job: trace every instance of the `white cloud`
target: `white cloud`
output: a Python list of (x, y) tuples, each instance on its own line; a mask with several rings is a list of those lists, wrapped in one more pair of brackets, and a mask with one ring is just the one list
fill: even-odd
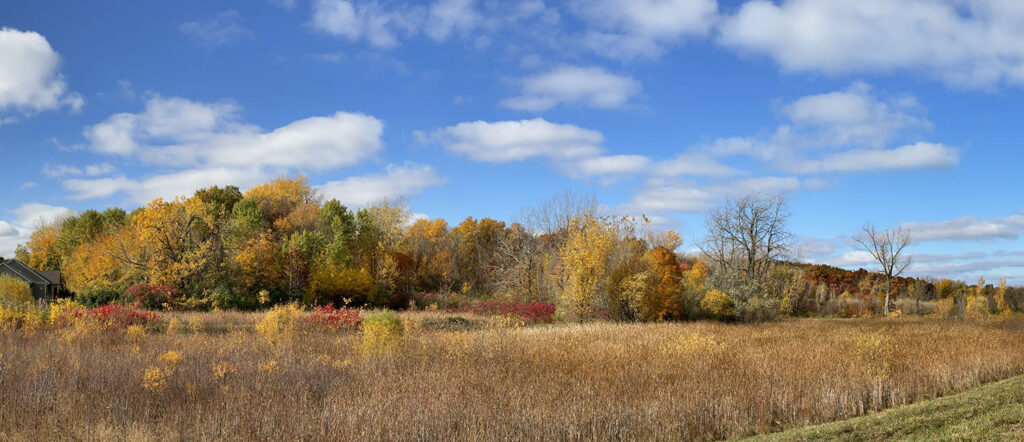
[(683, 175), (690, 176), (723, 177), (743, 174), (745, 172), (720, 163), (709, 156), (700, 153), (692, 152), (685, 152), (672, 159), (660, 162), (654, 166), (653, 171), (655, 175), (666, 176), (678, 176)]
[(875, 262), (873, 256), (868, 252), (861, 250), (854, 250), (852, 251), (848, 251), (844, 253), (837, 259), (831, 262), (830, 264), (838, 266), (862, 266), (871, 264)]
[[(77, 112), (82, 106), (85, 100), (77, 93), (68, 91), (63, 75), (59, 72), (60, 56), (40, 33), (29, 31), (21, 31), (5, 27), (0, 29), (0, 112), (13, 111), (29, 114), (42, 111), (51, 110), (66, 106)], [(2, 121), (14, 121), (6, 119)]]
[(852, 150), (830, 155), (818, 160), (805, 160), (795, 161), (785, 167), (799, 173), (860, 172), (915, 169), (930, 168), (948, 168), (959, 164), (959, 154), (957, 150), (941, 144), (920, 142), (911, 145), (907, 145), (891, 149), (859, 150)]
[(916, 141), (895, 147), (889, 147), (893, 142), (916, 138), (916, 131), (931, 128), (931, 122), (919, 115), (924, 110), (913, 97), (906, 96), (885, 100), (878, 98), (870, 86), (862, 82), (855, 82), (841, 91), (805, 96), (781, 106), (782, 115), (788, 119), (767, 135), (744, 137), (721, 138), (695, 149), (716, 156), (745, 155), (766, 163), (775, 168), (789, 173), (812, 174), (840, 172), (844, 173), (954, 167), (959, 163), (959, 150), (939, 143)]
[(26, 181), (19, 186), (19, 190), (24, 190), (32, 188), (36, 186), (36, 183), (32, 181)]
[(573, 163), (567, 172), (571, 174), (576, 174), (582, 176), (600, 176), (630, 174), (635, 174), (645, 171), (649, 166), (651, 162), (646, 156), (636, 155), (608, 155), (583, 159), (579, 162)]
[[(117, 194), (127, 194), (132, 202), (144, 203), (155, 197), (171, 198), (192, 193), (195, 189), (216, 185), (250, 186), (290, 170), (309, 170), (324, 171), (353, 166), (372, 158), (383, 149), (383, 121), (363, 114), (339, 112), (329, 116), (304, 118), (270, 131), (239, 121), (240, 109), (231, 102), (203, 103), (175, 97), (165, 98), (151, 94), (142, 113), (117, 113), (105, 121), (85, 129), (84, 135), (90, 141), (89, 148), (98, 153), (132, 158), (144, 163), (175, 169), (142, 177), (119, 176), (94, 179), (68, 179), (62, 185), (76, 199), (108, 197)], [(102, 163), (81, 169), (62, 171), (61, 175), (104, 175), (116, 170), (108, 164)]]
[(906, 130), (916, 128), (931, 128), (931, 122), (912, 114), (921, 108), (912, 97), (906, 97), (888, 101), (882, 101), (874, 96), (870, 86), (864, 82), (856, 81), (844, 90), (802, 97), (784, 106), (783, 112), (793, 123), (822, 131), (820, 137), (831, 144), (840, 145), (854, 144), (881, 147), (894, 137)]
[(543, 111), (563, 103), (584, 105), (602, 109), (623, 107), (635, 95), (641, 90), (637, 81), (629, 77), (612, 74), (599, 67), (584, 67), (562, 66), (548, 72), (523, 78), (522, 95), (502, 100), (501, 105), (515, 110)]
[(115, 114), (103, 122), (87, 128), (84, 132), (92, 150), (102, 153), (134, 156), (145, 162), (164, 165), (220, 167), (304, 167), (321, 170), (355, 165), (373, 156), (384, 147), (380, 139), (384, 124), (378, 119), (362, 114), (338, 112), (330, 116), (305, 118), (268, 132), (258, 127), (238, 122), (238, 107), (228, 102), (201, 103), (179, 98), (166, 98), (155, 96), (148, 100), (145, 111), (137, 114)]
[(421, 25), (425, 12), (420, 8), (392, 9), (374, 0), (362, 2), (343, 0), (314, 0), (310, 24), (315, 30), (335, 36), (343, 37), (351, 41), (358, 41), (364, 39), (374, 46), (384, 48), (394, 47), (399, 44), (399, 33), (408, 35), (416, 33)]
[(96, 176), (108, 174), (115, 171), (117, 169), (109, 163), (104, 162), (102, 163), (86, 165), (84, 169), (75, 166), (67, 165), (58, 165), (46, 164), (43, 166), (42, 173), (51, 178), (57, 178), (67, 176), (77, 176), (81, 175)]
[(703, 36), (708, 34), (717, 20), (717, 2), (712, 0), (579, 0), (571, 3), (571, 9), (586, 21), (590, 28), (585, 34), (583, 44), (597, 54), (616, 58), (651, 57), (661, 55), (667, 46), (687, 36)]
[(15, 225), (22, 227), (33, 227), (41, 223), (48, 223), (74, 214), (75, 212), (67, 208), (38, 203), (27, 203), (20, 206), (12, 211), (15, 216)]
[(759, 177), (731, 181), (713, 185), (701, 185), (695, 182), (675, 183), (662, 183), (657, 180), (651, 182), (633, 196), (631, 200), (622, 207), (622, 212), (646, 214), (664, 212), (698, 212), (706, 210), (716, 201), (726, 197), (739, 196), (755, 193), (765, 195), (781, 194), (798, 190), (802, 185), (799, 179), (794, 177)]
[(356, 176), (337, 181), (331, 181), (317, 187), (327, 198), (334, 198), (347, 205), (354, 206), (365, 206), (381, 200), (418, 194), (428, 187), (439, 186), (446, 181), (433, 167), (424, 165), (406, 164), (401, 166), (391, 165), (387, 166), (385, 173), (362, 176)]
[(987, 219), (970, 216), (948, 220), (932, 222), (906, 222), (902, 226), (910, 230), (914, 241), (959, 240), (978, 240), (1017, 239), (1024, 231), (1024, 212), (1007, 216)]
[(37, 203), (26, 203), (13, 210), (8, 210), (15, 218), (8, 221), (0, 220), (0, 256), (7, 257), (12, 257), (16, 246), (27, 242), (31, 234), (40, 224), (52, 222), (76, 214), (68, 208)]
[(841, 74), (863, 72), (887, 72), (897, 70), (923, 71), (951, 84), (969, 86), (985, 86), (1003, 82), (1024, 83), (1024, 7), (1015, 0), (785, 0), (778, 2), (755, 0), (744, 3), (734, 15), (725, 18), (720, 28), (720, 41), (725, 45), (747, 52), (769, 55), (786, 70)]
[(183, 23), (178, 27), (179, 31), (198, 44), (208, 47), (214, 47), (224, 45), (240, 39), (252, 36), (252, 32), (248, 29), (241, 25), (241, 17), (237, 10), (228, 10), (211, 17)]
[(494, 163), (501, 163), (536, 158), (546, 158), (558, 161), (595, 157), (602, 152), (603, 135), (598, 132), (581, 128), (576, 125), (551, 123), (541, 118), (528, 120), (491, 122), (478, 121), (461, 123), (434, 131), (430, 136), (420, 136), (425, 141), (436, 141), (447, 151), (466, 156), (472, 160)]
[(439, 0), (430, 6), (428, 20), (425, 31), (428, 36), (437, 41), (445, 41), (452, 32), (458, 32), (467, 33), (479, 25), (483, 19), (474, 7), (475, 0)]

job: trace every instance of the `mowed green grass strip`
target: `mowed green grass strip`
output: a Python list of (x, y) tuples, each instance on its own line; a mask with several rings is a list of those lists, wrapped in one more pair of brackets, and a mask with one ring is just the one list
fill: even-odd
[(746, 440), (754, 441), (780, 441), (839, 440), (873, 441), (892, 440), (967, 440), (974, 441), (997, 440), (1024, 440), (1024, 375), (988, 384), (961, 393), (851, 419), (801, 428), (783, 432), (757, 436)]

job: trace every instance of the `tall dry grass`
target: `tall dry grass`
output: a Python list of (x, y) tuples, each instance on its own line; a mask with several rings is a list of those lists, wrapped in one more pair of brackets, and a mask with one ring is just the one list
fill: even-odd
[(383, 353), (361, 351), (357, 332), (298, 333), (275, 344), (249, 327), (238, 327), (240, 316), (209, 318), (219, 333), (185, 329), (150, 334), (78, 331), (0, 332), (0, 440), (87, 439), (377, 440), (717, 439), (769, 431), (847, 417), (975, 386), (1024, 371), (1024, 332), (1001, 326), (920, 319), (794, 320), (768, 324), (736, 325), (718, 323), (610, 324), (491, 328), (469, 331), (438, 331), (416, 326), (444, 316), (406, 317), (407, 326), (399, 347)]

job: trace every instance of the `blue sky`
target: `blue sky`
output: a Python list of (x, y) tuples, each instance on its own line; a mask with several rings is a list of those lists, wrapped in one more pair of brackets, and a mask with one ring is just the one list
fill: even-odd
[(872, 268), (848, 240), (864, 222), (910, 228), (916, 240), (914, 274), (1024, 283), (1024, 199), (1020, 177), (1024, 72), (1024, 4), (1010, 0), (787, 0), (783, 1), (645, 0), (544, 1), (440, 0), (413, 2), (358, 0), (257, 0), (244, 2), (6, 2), (0, 5), (0, 184), (0, 255), (8, 256), (40, 220), (90, 208), (135, 207), (155, 197), (169, 198), (211, 185), (237, 184), (244, 188), (281, 174), (304, 173), (326, 195), (356, 207), (384, 197), (406, 196), (414, 212), (456, 223), (468, 215), (510, 220), (521, 207), (567, 189), (595, 194), (611, 213), (648, 214), (657, 226), (679, 230), (690, 248), (702, 232), (703, 211), (724, 196), (749, 192), (782, 193), (791, 198), (792, 230), (803, 239), (793, 254), (803, 260)]

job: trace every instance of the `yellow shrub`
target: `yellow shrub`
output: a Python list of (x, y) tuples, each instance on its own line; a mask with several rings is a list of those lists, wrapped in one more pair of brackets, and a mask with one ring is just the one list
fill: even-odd
[(171, 350), (164, 353), (157, 358), (158, 362), (162, 363), (168, 370), (172, 370), (178, 365), (182, 362), (183, 358), (181, 354), (176, 351)]
[(708, 354), (713, 353), (721, 348), (721, 345), (711, 337), (702, 334), (698, 332), (694, 332), (688, 336), (679, 338), (673, 341), (668, 342), (662, 345), (661, 350), (662, 354), (671, 356), (680, 355), (691, 356), (699, 354)]
[(276, 306), (264, 314), (263, 318), (256, 324), (255, 329), (269, 342), (276, 345), (292, 339), (295, 334), (300, 328), (301, 322), (305, 315), (302, 309), (295, 303), (284, 305)]
[(955, 301), (953, 297), (948, 297), (939, 300), (936, 304), (934, 314), (937, 316), (944, 318), (952, 318), (956, 316), (956, 308)]
[(700, 303), (701, 309), (705, 312), (716, 317), (723, 318), (731, 317), (735, 313), (733, 300), (725, 293), (716, 289), (708, 291)]
[(184, 327), (181, 322), (176, 318), (171, 318), (167, 324), (166, 333), (168, 335), (177, 335), (181, 333)]
[(970, 296), (967, 298), (966, 311), (966, 315), (969, 319), (976, 320), (988, 320), (990, 315), (987, 297), (982, 296)]
[(50, 305), (50, 323), (55, 326), (70, 326), (74, 324), (77, 317), (86, 309), (83, 305), (67, 298), (61, 298)]
[(894, 339), (886, 335), (882, 331), (869, 334), (863, 333), (855, 339), (855, 348), (857, 356), (869, 376), (881, 380), (888, 379), (891, 373), (891, 361), (896, 349), (896, 345)]
[(145, 389), (152, 392), (159, 392), (166, 386), (168, 374), (156, 366), (150, 366), (145, 371), (143, 375), (143, 380), (142, 384)]
[(6, 274), (0, 275), (0, 304), (25, 305), (29, 305), (34, 302), (29, 285), (21, 280)]
[(144, 326), (140, 325), (131, 325), (126, 328), (126, 335), (130, 337), (136, 338), (141, 337), (146, 335), (146, 330)]
[(30, 304), (21, 304), (17, 305), (5, 304), (0, 303), (0, 329), (17, 329), (34, 330), (42, 328), (47, 321), (46, 312), (42, 310), (35, 308)]
[(370, 354), (382, 354), (395, 349), (400, 345), (404, 331), (402, 322), (396, 312), (389, 310), (376, 310), (367, 314), (362, 323), (362, 340), (360, 344), (362, 352)]

